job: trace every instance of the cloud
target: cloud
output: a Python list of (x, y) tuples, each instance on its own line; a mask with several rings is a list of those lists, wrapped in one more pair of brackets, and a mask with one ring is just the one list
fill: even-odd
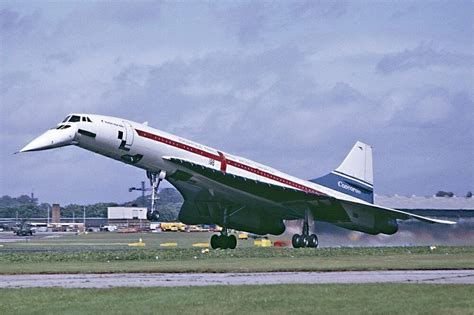
[(347, 13), (347, 3), (343, 1), (305, 0), (301, 1), (291, 1), (289, 4), (289, 8), (292, 15), (293, 16), (298, 19), (306, 19), (310, 20), (319, 19), (335, 19), (341, 17)]
[(255, 44), (271, 43), (274, 36), (279, 33), (285, 36), (289, 29), (297, 28), (295, 29), (308, 32), (308, 25), (314, 25), (321, 21), (329, 21), (340, 18), (346, 14), (348, 5), (345, 1), (304, 1), (287, 1), (283, 2), (275, 1), (243, 1), (231, 2), (231, 5), (221, 6), (217, 6), (213, 11), (220, 22), (230, 34), (235, 35), (239, 43), (246, 45)]
[(414, 89), (397, 89), (391, 90), (388, 94), (383, 97), (379, 113), (381, 121), (400, 126), (406, 126), (418, 128), (437, 127), (449, 125), (456, 121), (459, 123), (465, 120), (458, 113), (463, 113), (468, 115), (473, 112), (467, 105), (473, 102), (468, 95), (464, 93), (453, 93), (444, 88), (437, 86), (424, 86)]
[(261, 37), (264, 30), (270, 20), (268, 13), (269, 8), (268, 3), (256, 1), (244, 1), (242, 2), (238, 2), (234, 5), (221, 7), (217, 7), (214, 12), (216, 17), (225, 28), (229, 32), (236, 35), (238, 41), (243, 44), (254, 43), (262, 39)]
[(47, 61), (54, 63), (58, 63), (60, 65), (69, 65), (73, 63), (74, 59), (74, 58), (71, 54), (64, 52), (60, 52), (58, 53), (53, 53), (46, 56)]
[(158, 21), (162, 10), (163, 1), (130, 1), (108, 2), (99, 2), (92, 8), (100, 18), (117, 23), (128, 25), (149, 23), (151, 21)]
[(15, 10), (5, 9), (0, 9), (0, 28), (3, 34), (14, 34), (12, 33), (20, 34), (24, 34), (28, 33), (33, 30), (33, 29), (38, 22), (40, 15), (38, 10), (30, 14), (21, 14)]
[(388, 74), (416, 69), (422, 69), (439, 66), (441, 67), (456, 68), (472, 68), (474, 65), (474, 55), (454, 52), (442, 51), (436, 49), (428, 45), (422, 44), (413, 49), (407, 49), (401, 52), (387, 55), (385, 56), (377, 63), (376, 68), (377, 72), (384, 74)]
[[(445, 183), (448, 176), (454, 190), (469, 187), (473, 155), (458, 148), (468, 148), (473, 135), (472, 56), (466, 53), (472, 40), (472, 19), (464, 5), (440, 2), (420, 10), (393, 4), (370, 5), (329, 1), (242, 1), (211, 3), (197, 2), (85, 2), (75, 3), (2, 1), (0, 36), (2, 40), (0, 78), (0, 140), (2, 144), (2, 192), (16, 195), (33, 185), (37, 194), (69, 201), (117, 199), (117, 191), (125, 191), (131, 181), (140, 180), (143, 172), (73, 148), (21, 156), (11, 154), (35, 136), (58, 122), (69, 112), (99, 113), (139, 121), (147, 120), (153, 127), (267, 164), (300, 177), (309, 178), (325, 173), (337, 165), (357, 139), (375, 145), (378, 192), (431, 193), (437, 183)], [(53, 190), (44, 173), (61, 179)], [(80, 187), (76, 195), (60, 187)], [(96, 193), (84, 187), (108, 187)], [(466, 176), (454, 177), (448, 173), (461, 174), (468, 168)], [(446, 51), (435, 47), (450, 47)]]

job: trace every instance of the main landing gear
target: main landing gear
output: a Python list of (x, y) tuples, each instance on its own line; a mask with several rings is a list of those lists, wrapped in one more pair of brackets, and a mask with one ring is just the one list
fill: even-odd
[[(226, 227), (227, 225), (228, 213), (228, 209), (224, 209), (223, 220), (223, 227), (220, 235), (212, 235), (210, 242), (211, 248), (214, 249), (219, 249), (217, 248), (226, 249), (235, 249), (237, 245), (237, 239), (235, 235), (228, 235), (228, 231)], [(235, 213), (241, 209), (241, 208), (230, 214), (231, 215)]]
[(147, 219), (150, 221), (157, 221), (159, 217), (159, 214), (156, 208), (156, 203), (158, 199), (158, 189), (161, 182), (166, 176), (166, 172), (161, 170), (159, 174), (149, 171), (146, 172), (147, 176), (150, 181), (150, 184), (152, 188), (151, 204), (151, 208), (147, 213)]
[(292, 246), (295, 248), (301, 248), (305, 247), (316, 248), (318, 247), (318, 239), (316, 235), (317, 234), (309, 234), (309, 210), (305, 210), (305, 213), (303, 226), (302, 235), (296, 234), (293, 235), (292, 240)]
[(223, 229), (221, 235), (215, 235), (217, 234), (212, 235), (210, 242), (211, 248), (214, 249), (220, 248), (223, 249), (235, 249), (237, 245), (237, 239), (235, 235), (227, 235), (227, 229)]

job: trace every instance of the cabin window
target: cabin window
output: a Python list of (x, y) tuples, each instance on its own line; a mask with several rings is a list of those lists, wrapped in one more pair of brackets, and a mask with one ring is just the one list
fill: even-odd
[(80, 116), (72, 115), (69, 121), (70, 122), (79, 122), (80, 120)]

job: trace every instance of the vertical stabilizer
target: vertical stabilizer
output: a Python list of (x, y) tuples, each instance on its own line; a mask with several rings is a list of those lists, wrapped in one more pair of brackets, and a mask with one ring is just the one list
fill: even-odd
[(332, 172), (322, 177), (310, 181), (323, 185), (327, 187), (352, 196), (369, 202), (373, 203), (373, 177), (372, 154), (372, 147), (369, 145), (358, 141), (356, 143), (340, 165)]
[(348, 176), (354, 179), (360, 180), (373, 186), (373, 178), (372, 155), (372, 147), (362, 142), (358, 141), (340, 165), (334, 172), (340, 173), (340, 174)]

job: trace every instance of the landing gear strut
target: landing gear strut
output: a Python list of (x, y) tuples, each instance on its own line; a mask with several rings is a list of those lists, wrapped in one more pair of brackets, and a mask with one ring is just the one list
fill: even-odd
[(152, 188), (151, 204), (151, 208), (147, 213), (147, 219), (150, 221), (157, 221), (159, 217), (159, 214), (156, 208), (156, 202), (158, 199), (158, 189), (161, 182), (166, 176), (166, 172), (161, 170), (159, 174), (149, 171), (147, 171), (147, 176), (150, 181), (150, 184)]
[(305, 213), (303, 226), (302, 235), (296, 234), (293, 235), (292, 240), (292, 244), (294, 248), (300, 248), (304, 247), (317, 248), (318, 246), (318, 239), (316, 235), (317, 234), (309, 234), (309, 210), (305, 210)]
[(224, 225), (220, 235), (215, 235), (217, 234), (212, 235), (210, 242), (211, 248), (214, 249), (220, 248), (223, 249), (235, 249), (237, 245), (237, 239), (235, 235), (228, 235), (228, 231), (226, 227), (227, 225), (227, 217), (228, 219), (227, 209), (225, 209), (224, 212)]

